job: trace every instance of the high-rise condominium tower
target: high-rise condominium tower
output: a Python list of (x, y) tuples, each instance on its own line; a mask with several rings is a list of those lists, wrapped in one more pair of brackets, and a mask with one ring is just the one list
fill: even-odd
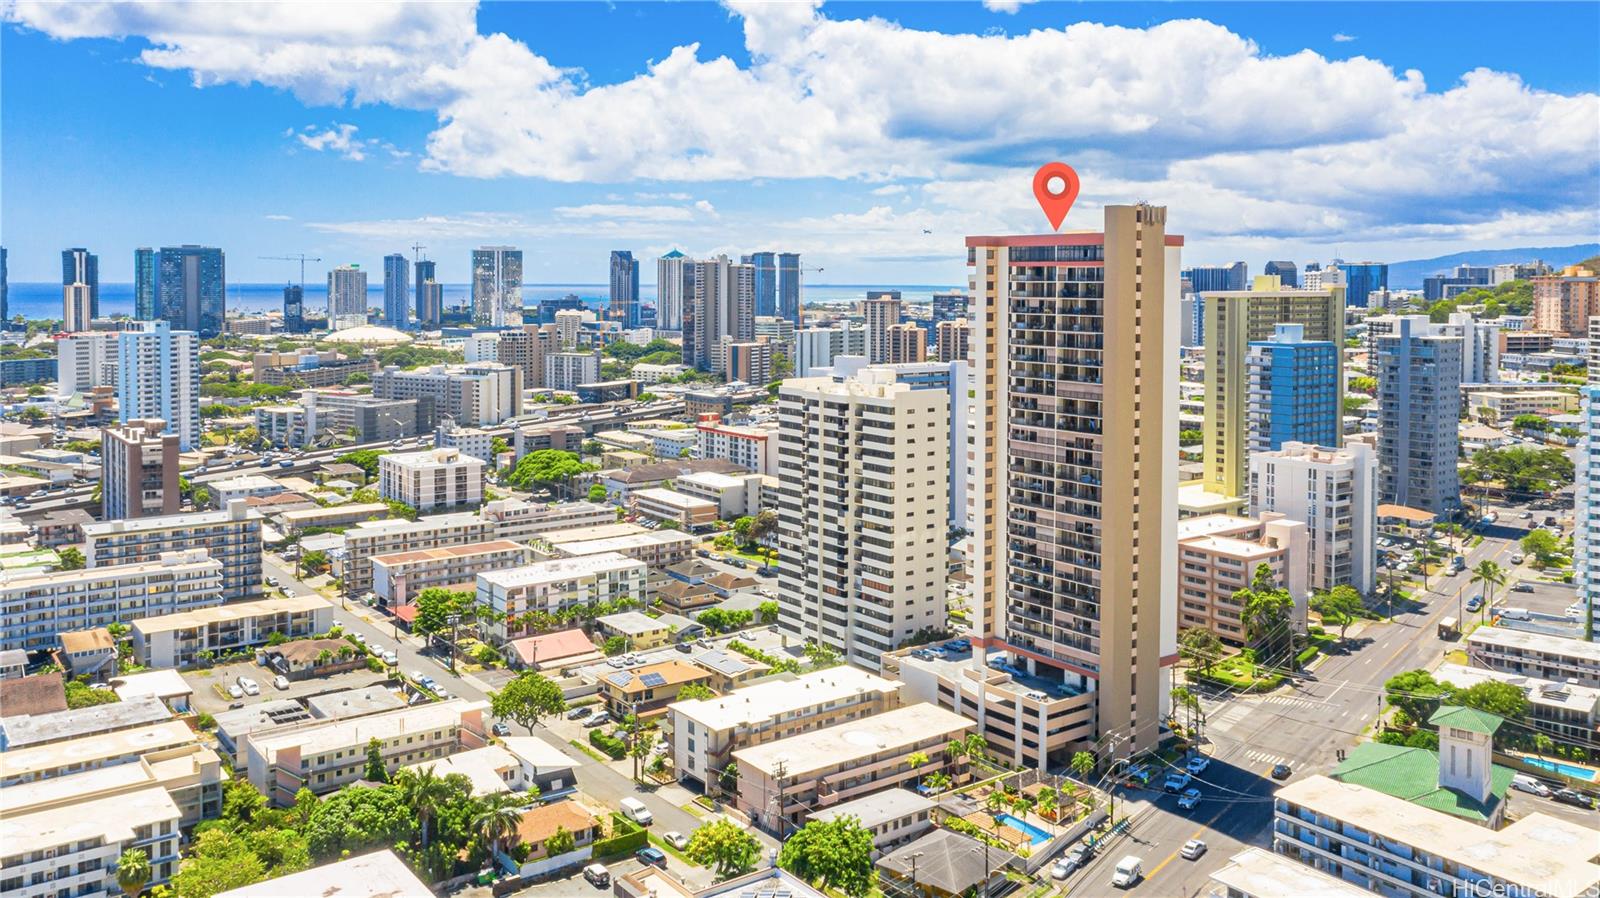
[(135, 249), (134, 284), (135, 319), (142, 321), (154, 320), (158, 317), (157, 282), (157, 267), (155, 251), (151, 248), (143, 247)]
[(1096, 750), (1099, 757), (1118, 756), (1157, 745), (1170, 684), (1163, 669), (1176, 661), (1177, 384), (1181, 237), (1166, 235), (1166, 208), (1141, 204), (1105, 207), (1105, 232), (968, 237), (974, 408), (968, 493), (974, 521), (972, 571), (983, 607), (974, 621), (980, 666), (987, 652), (1005, 651), (1015, 665), (1062, 685), (1058, 692), (1094, 695), (1093, 717), (1050, 724), (1041, 736), (1051, 764), (1064, 762), (1075, 749)]
[(178, 434), (180, 451), (189, 451), (200, 446), (200, 387), (199, 338), (194, 332), (173, 330), (167, 321), (143, 322), (142, 329), (119, 332), (117, 389), (120, 421), (124, 424), (149, 419), (159, 419), (165, 422), (165, 431)]
[(98, 256), (85, 248), (79, 247), (63, 250), (62, 254), (63, 282), (63, 288), (78, 284), (87, 286), (88, 304), (88, 319), (99, 318), (99, 299)]
[(415, 264), (415, 310), (418, 326), (425, 329), (439, 327), (442, 316), (442, 285), (436, 281), (436, 269), (435, 262), (428, 260), (418, 260)]
[(156, 288), (159, 301), (159, 317), (177, 331), (193, 331), (202, 339), (218, 336), (222, 332), (226, 303), (225, 255), (220, 248), (185, 245), (177, 247), (162, 247), (159, 251)]
[(1342, 350), (1337, 354), (1337, 382), (1342, 384), (1344, 300), (1342, 288), (1333, 286), (1318, 290), (1296, 290), (1283, 288), (1277, 276), (1258, 276), (1252, 290), (1204, 292), (1203, 335), (1206, 357), (1204, 388), (1204, 487), (1207, 492), (1229, 496), (1243, 496), (1249, 451), (1247, 417), (1249, 396), (1247, 360), (1252, 342), (1272, 339), (1278, 324), (1301, 324), (1303, 339), (1330, 342)]
[(704, 371), (723, 372), (725, 365), (724, 342), (750, 342), (754, 340), (754, 266), (729, 262), (728, 256), (720, 255), (714, 258), (693, 263), (695, 282), (689, 307), (685, 309), (683, 327), (683, 362)]
[(802, 323), (801, 266), (799, 253), (778, 253), (777, 258), (777, 315), (795, 322), (798, 328)]
[(636, 327), (639, 319), (639, 264), (630, 251), (613, 250), (610, 255), (610, 285), (608, 318), (620, 322), (624, 328)]
[(392, 328), (407, 329), (409, 324), (409, 261), (403, 254), (395, 253), (384, 256), (384, 308), (385, 324)]
[(775, 316), (777, 308), (777, 257), (775, 253), (763, 251), (742, 256), (741, 263), (754, 265), (754, 288), (755, 314), (758, 318)]
[(68, 333), (89, 330), (92, 317), (92, 291), (88, 285), (81, 283), (74, 283), (63, 286), (63, 330)]
[(1380, 501), (1442, 514), (1460, 505), (1460, 491), (1458, 474), (1460, 391), (1462, 337), (1446, 335), (1446, 326), (1432, 324), (1427, 316), (1399, 316), (1393, 331), (1377, 338), (1376, 362), (1380, 411), (1378, 433)]
[(903, 307), (902, 301), (896, 296), (880, 296), (862, 301), (862, 307), (867, 333), (867, 354), (869, 363), (874, 364), (889, 362), (891, 353), (890, 328), (900, 323)]
[(522, 295), (523, 259), (521, 250), (508, 246), (486, 246), (472, 251), (472, 306), (474, 323), (481, 326), (520, 326), (522, 319)]
[(367, 289), (366, 272), (357, 265), (347, 265), (335, 268), (329, 272), (327, 286), (327, 315), (330, 329), (336, 330), (363, 325), (367, 322)]
[(677, 250), (673, 250), (657, 259), (657, 274), (656, 325), (658, 330), (679, 331), (684, 330), (684, 311), (691, 304), (694, 291), (694, 261)]
[(1339, 380), (1339, 358), (1344, 348), (1329, 341), (1305, 339), (1301, 324), (1278, 324), (1272, 338), (1250, 342), (1247, 363), (1247, 446), (1251, 453), (1277, 450), (1287, 441), (1333, 448), (1342, 442), (1342, 386)]
[(179, 470), (180, 438), (170, 431), (163, 433), (165, 422), (158, 420), (136, 420), (120, 426), (105, 428), (102, 432), (102, 521), (177, 514), (181, 509)]
[(829, 646), (854, 665), (878, 671), (881, 657), (924, 627), (938, 625), (943, 612), (946, 575), (943, 546), (947, 521), (950, 411), (948, 393), (897, 382), (892, 370), (867, 368), (841, 383), (825, 377), (785, 380), (779, 394), (779, 471), (783, 496), (779, 514), (780, 576), (779, 627), (793, 636)]
[(286, 333), (304, 333), (306, 329), (304, 313), (304, 295), (302, 286), (295, 284), (287, 284), (283, 291), (283, 325)]

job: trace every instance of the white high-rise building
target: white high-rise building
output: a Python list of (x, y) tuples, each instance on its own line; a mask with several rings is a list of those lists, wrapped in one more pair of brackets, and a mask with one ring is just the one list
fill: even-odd
[(836, 359), (841, 356), (861, 356), (865, 361), (867, 341), (866, 327), (842, 322), (829, 327), (818, 327), (799, 330), (795, 333), (796, 350), (793, 362), (794, 375), (800, 377), (823, 376), (823, 371), (834, 367)]
[(1377, 480), (1378, 459), (1372, 448), (1364, 443), (1352, 443), (1335, 450), (1286, 441), (1279, 451), (1253, 453), (1249, 460), (1249, 514), (1255, 518), (1274, 512), (1307, 525), (1308, 588), (1319, 592), (1346, 583), (1367, 594), (1375, 587)]
[(779, 451), (782, 500), (779, 512), (780, 626), (787, 634), (833, 647), (848, 663), (878, 671), (881, 655), (897, 648), (920, 629), (943, 626), (945, 599), (950, 407), (947, 393), (896, 382), (893, 370), (866, 369), (847, 382), (811, 378), (785, 381), (779, 395)]
[(74, 283), (63, 286), (63, 330), (70, 331), (88, 330), (91, 326), (94, 291), (90, 285), (82, 283)]
[(1595, 605), (1600, 602), (1600, 315), (1589, 319), (1588, 381), (1580, 392), (1583, 437), (1577, 459), (1574, 540), (1575, 582), (1579, 599), (1588, 605), (1581, 621), (1584, 639), (1596, 641)]
[(367, 288), (366, 273), (357, 265), (344, 265), (330, 270), (327, 277), (327, 315), (329, 329), (335, 330), (364, 325), (367, 321)]
[(684, 311), (683, 336), (683, 362), (704, 371), (720, 373), (725, 369), (724, 347), (727, 342), (752, 342), (754, 334), (755, 266), (730, 262), (727, 256), (720, 255), (715, 258), (694, 263), (694, 289), (691, 301)]
[(899, 298), (883, 296), (865, 300), (862, 305), (866, 327), (868, 363), (873, 364), (888, 363), (892, 361), (892, 349), (891, 328), (899, 324), (903, 310), (903, 303)]
[(579, 384), (594, 383), (600, 380), (601, 358), (600, 349), (587, 352), (576, 351), (551, 353), (545, 356), (544, 386), (550, 389), (569, 391), (574, 391)]
[(683, 330), (684, 312), (694, 292), (694, 261), (676, 249), (657, 259), (657, 271), (656, 326), (658, 330), (679, 331)]
[(1443, 334), (1462, 337), (1462, 365), (1461, 384), (1500, 382), (1500, 326), (1494, 321), (1479, 320), (1471, 312), (1455, 312), (1450, 314), (1448, 322), (1442, 326)]
[(120, 422), (125, 423), (154, 418), (166, 422), (166, 430), (179, 436), (181, 452), (198, 448), (200, 441), (200, 371), (198, 335), (191, 331), (173, 331), (167, 321), (140, 322), (142, 329), (118, 332), (118, 364), (117, 387)]
[(115, 386), (118, 366), (118, 333), (111, 331), (85, 331), (65, 334), (56, 339), (58, 367), (58, 395), (67, 396), (99, 386)]
[(486, 246), (472, 251), (471, 262), (472, 279), (471, 296), (474, 323), (481, 326), (520, 326), (522, 322), (522, 278), (523, 264), (522, 251), (511, 246)]
[(485, 462), (452, 448), (440, 448), (419, 452), (383, 455), (379, 460), (380, 495), (387, 500), (400, 501), (420, 511), (427, 511), (477, 505), (482, 503)]

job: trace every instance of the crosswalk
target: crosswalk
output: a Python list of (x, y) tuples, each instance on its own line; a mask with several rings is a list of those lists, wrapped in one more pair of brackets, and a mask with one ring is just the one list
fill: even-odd
[(1287, 763), (1289, 759), (1284, 756), (1257, 750), (1247, 750), (1242, 754), (1251, 761), (1264, 766), (1271, 766), (1283, 763)]
[(1272, 695), (1263, 699), (1262, 703), (1279, 707), (1285, 707), (1297, 709), (1309, 709), (1321, 707), (1327, 703), (1314, 700), (1299, 698), (1289, 695)]

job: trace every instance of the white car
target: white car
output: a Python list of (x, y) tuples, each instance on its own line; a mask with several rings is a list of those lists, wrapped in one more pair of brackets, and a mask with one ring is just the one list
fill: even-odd
[(236, 699), (240, 699), (244, 697), (244, 690), (237, 684), (230, 684), (227, 688), (230, 698)]
[(1510, 559), (1513, 564), (1522, 564), (1526, 557), (1521, 553), (1516, 553), (1512, 555)]
[(662, 835), (663, 840), (672, 847), (680, 851), (686, 850), (689, 843), (689, 838), (680, 832), (676, 831), (670, 831)]
[(364, 645), (366, 641), (365, 636), (359, 633), (355, 633), (351, 635), (353, 639), (356, 643)]
[(1205, 853), (1207, 849), (1207, 845), (1203, 840), (1195, 839), (1191, 839), (1185, 843), (1180, 851), (1181, 856), (1187, 860), (1195, 860)]
[(393, 651), (387, 651), (382, 654), (382, 659), (385, 664), (392, 666), (397, 664), (397, 654)]
[(254, 680), (247, 678), (241, 678), (239, 684), (242, 688), (245, 694), (249, 696), (258, 696), (261, 691), (260, 686)]
[(279, 675), (274, 678), (273, 683), (274, 687), (280, 690), (286, 690), (290, 688), (290, 682), (284, 675)]
[(1198, 803), (1202, 794), (1198, 788), (1189, 788), (1183, 793), (1178, 802), (1178, 808), (1187, 810), (1194, 808)]
[(1189, 773), (1193, 775), (1197, 775), (1205, 771), (1209, 765), (1210, 761), (1209, 757), (1202, 755), (1195, 755), (1189, 759), (1186, 766)]

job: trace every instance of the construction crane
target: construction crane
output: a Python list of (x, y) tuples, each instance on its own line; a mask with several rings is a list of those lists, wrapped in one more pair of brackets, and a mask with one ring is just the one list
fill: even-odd
[(413, 244), (412, 248), (413, 252), (413, 262), (420, 260), (420, 251), (427, 249), (427, 247), (419, 244)]
[(303, 290), (304, 284), (305, 272), (304, 268), (307, 261), (320, 262), (323, 260), (319, 257), (313, 257), (303, 254), (279, 256), (263, 256), (258, 258), (264, 260), (300, 262), (300, 285)]

